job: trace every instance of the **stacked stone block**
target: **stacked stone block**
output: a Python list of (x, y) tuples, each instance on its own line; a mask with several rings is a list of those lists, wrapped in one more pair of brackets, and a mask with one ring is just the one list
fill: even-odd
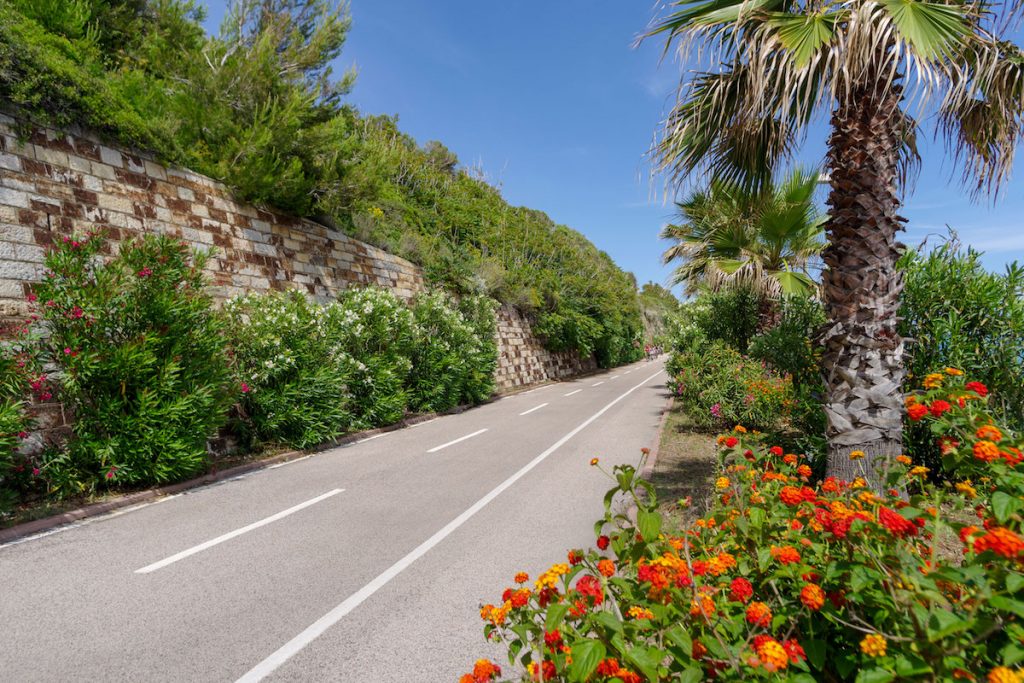
[(499, 343), (499, 356), (495, 379), (498, 391), (506, 391), (519, 387), (545, 381), (558, 380), (596, 370), (597, 366), (594, 357), (583, 358), (576, 352), (552, 352), (545, 348), (538, 337), (533, 333), (530, 319), (516, 308), (507, 305), (500, 308), (497, 315), (497, 332)]

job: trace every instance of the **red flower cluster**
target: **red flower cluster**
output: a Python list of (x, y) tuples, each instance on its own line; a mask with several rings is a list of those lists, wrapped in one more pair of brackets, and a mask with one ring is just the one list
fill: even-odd
[(497, 664), (485, 659), (480, 659), (475, 662), (472, 673), (464, 674), (460, 679), (460, 683), (488, 683), (501, 675), (501, 668)]
[(901, 538), (917, 534), (917, 526), (912, 522), (896, 512), (886, 507), (880, 507), (878, 513), (878, 518), (879, 524), (896, 537)]
[(732, 601), (744, 603), (748, 602), (753, 595), (753, 587), (750, 581), (742, 577), (737, 577), (731, 582), (729, 596)]
[(994, 527), (988, 531), (974, 542), (974, 550), (979, 553), (990, 549), (997, 554), (1008, 559), (1015, 559), (1024, 554), (1024, 539), (1013, 531), (1003, 527)]

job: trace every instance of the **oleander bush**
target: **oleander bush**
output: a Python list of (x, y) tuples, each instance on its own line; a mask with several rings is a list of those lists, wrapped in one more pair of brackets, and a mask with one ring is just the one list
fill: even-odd
[(444, 411), (461, 404), (481, 401), (489, 395), (493, 385), (493, 373), (497, 356), (496, 347), (493, 342), (493, 325), (489, 328), (482, 323), (486, 319), (486, 309), (477, 309), (472, 321), (466, 318), (444, 293), (428, 292), (417, 297), (412, 308), (415, 321), (415, 340), (410, 383), (413, 408), (419, 411)]
[(21, 328), (13, 331), (12, 339), (0, 343), (0, 517), (28, 492), (39, 487), (39, 463), (33, 453), (26, 452), (24, 442), (33, 426), (33, 421), (26, 409), (33, 396), (40, 398), (49, 398), (50, 389), (38, 358), (37, 347), (32, 338), (26, 336), (29, 332), (28, 328)]
[(670, 377), (668, 384), (678, 405), (698, 427), (717, 428), (733, 424), (744, 424), (760, 430), (775, 431), (782, 429), (791, 409), (793, 393), (792, 383), (788, 376), (780, 376), (772, 371), (762, 362), (751, 359), (720, 342), (713, 342), (698, 350), (673, 354), (666, 367)]
[(442, 411), (461, 404), (478, 403), (491, 397), (496, 356), (494, 303), (483, 297), (466, 297), (459, 305), (441, 292), (421, 294), (410, 308), (390, 291), (373, 287), (344, 291), (336, 301), (320, 305), (299, 292), (245, 295), (224, 304), (238, 385), (242, 389), (241, 426), (252, 440), (284, 443), (301, 448), (324, 443), (349, 431), (394, 423), (409, 411)]
[[(638, 683), (642, 681), (757, 680), (882, 682), (956, 680), (1008, 683), (1020, 680), (1024, 651), (1024, 512), (1021, 436), (995, 422), (987, 387), (952, 370), (930, 376), (925, 389), (909, 399), (910, 419), (920, 421), (943, 444), (943, 465), (957, 481), (934, 485), (925, 468), (900, 455), (880, 474), (887, 490), (870, 491), (863, 476), (848, 482), (830, 478), (814, 485), (804, 457), (789, 453), (741, 427), (719, 437), (719, 469), (709, 510), (685, 529), (665, 529), (653, 488), (630, 466), (617, 466), (609, 473), (615, 484), (605, 498), (605, 515), (595, 524), (596, 547), (575, 551), (534, 579), (521, 572), (497, 603), (480, 608), (487, 640), (503, 643), (517, 677), (526, 680)], [(499, 664), (479, 659), (462, 683), (480, 683), (501, 677)], [(636, 506), (635, 515), (617, 512), (620, 498)]]
[(301, 448), (323, 443), (348, 431), (354, 423), (349, 385), (358, 370), (358, 363), (341, 344), (340, 334), (344, 314), (336, 303), (322, 307), (298, 291), (246, 295), (228, 300), (224, 305), (237, 382), (241, 392), (241, 426), (250, 440), (282, 443)]
[(32, 299), (45, 332), (40, 341), (46, 360), (57, 368), (61, 399), (74, 413), (73, 436), (65, 450), (42, 465), (43, 475), (60, 494), (84, 493), (108, 485), (146, 485), (177, 481), (203, 472), (208, 467), (206, 442), (224, 422), (233, 397), (222, 321), (207, 290), (203, 270), (208, 254), (190, 250), (182, 241), (166, 236), (148, 236), (121, 244), (116, 256), (104, 258), (104, 240), (97, 236), (66, 239), (47, 254), (44, 279), (33, 287)]
[(396, 422), (404, 417), (409, 401), (408, 381), (412, 366), (413, 347), (415, 336), (413, 315), (408, 306), (391, 291), (376, 287), (348, 289), (339, 296), (338, 304), (328, 306), (326, 312), (328, 332), (336, 345), (356, 361), (355, 368), (348, 385), (355, 428), (371, 428)]
[(469, 359), (468, 378), (463, 395), (464, 402), (471, 404), (478, 404), (490, 399), (495, 391), (494, 379), (498, 357), (497, 326), (497, 302), (489, 297), (477, 294), (464, 296), (458, 303), (460, 313), (471, 327), (476, 338), (475, 352)]
[[(902, 296), (900, 333), (914, 340), (908, 346), (908, 369), (911, 382), (919, 381), (932, 367), (956, 366), (991, 388), (996, 399), (992, 408), (999, 420), (1017, 430), (1024, 429), (1024, 269), (1016, 263), (1009, 264), (1003, 273), (988, 272), (980, 262), (981, 254), (973, 249), (964, 249), (955, 241), (949, 241), (927, 253), (909, 251), (899, 263), (906, 280)], [(908, 453), (931, 465), (941, 456), (926, 429), (914, 427), (907, 431), (905, 438)]]

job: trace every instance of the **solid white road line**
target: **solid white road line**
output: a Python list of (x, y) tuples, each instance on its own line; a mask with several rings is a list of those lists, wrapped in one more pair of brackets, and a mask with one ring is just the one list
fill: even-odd
[(198, 553), (248, 532), (274, 522), (344, 491), (344, 489), (333, 489), (333, 490), (268, 517), (195, 546), (164, 559), (136, 570), (135, 573), (143, 574), (155, 571), (187, 557)]
[(563, 395), (567, 397), (568, 397), (581, 392), (582, 390), (583, 389), (578, 389), (565, 394)]
[(356, 441), (352, 444), (355, 445), (363, 443), (380, 438), (388, 434), (388, 432), (383, 432)]
[(519, 414), (521, 416), (526, 415), (542, 408), (550, 404), (546, 402), (523, 412)]
[(660, 374), (661, 370), (626, 391), (583, 422), (492, 490), (437, 532), (348, 598), (334, 608), (238, 679), (236, 683), (255, 683), (264, 679), (370, 597), (460, 527), (499, 495), (514, 484), (563, 445), (619, 402)]
[(596, 387), (601, 385), (605, 382), (604, 381), (600, 381), (592, 385), (592, 387)]
[(427, 453), (433, 453), (476, 436), (489, 430), (486, 427), (477, 431), (441, 445), (435, 447), (428, 450)]

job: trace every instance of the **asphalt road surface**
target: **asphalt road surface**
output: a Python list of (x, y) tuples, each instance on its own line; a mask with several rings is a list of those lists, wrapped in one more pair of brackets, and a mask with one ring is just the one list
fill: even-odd
[(653, 445), (666, 400), (662, 362), (641, 363), (511, 396), (458, 415), (448, 416), (36, 537), (0, 547), (0, 681), (343, 681), (347, 683), (452, 683), (482, 655), (505, 663), (502, 651), (484, 641), (478, 611), (481, 602), (495, 602), (518, 570), (535, 576), (553, 563), (565, 561), (565, 549), (593, 544), (592, 523), (601, 515), (601, 497), (611, 482), (588, 463), (596, 455), (607, 465), (638, 460), (640, 448)]

